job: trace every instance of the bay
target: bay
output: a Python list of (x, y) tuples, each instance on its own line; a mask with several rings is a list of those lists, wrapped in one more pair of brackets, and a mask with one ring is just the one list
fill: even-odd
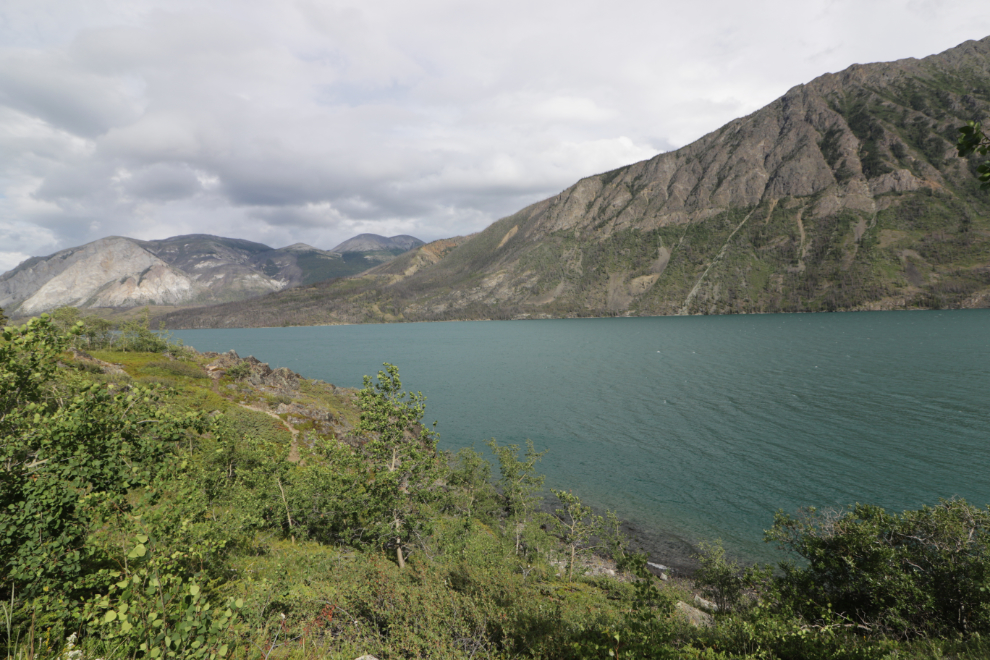
[(549, 488), (568, 488), (597, 507), (612, 509), (658, 542), (655, 560), (675, 551), (676, 542), (721, 539), (734, 554), (748, 560), (768, 560), (775, 555), (761, 540), (777, 509), (792, 512), (804, 506), (844, 507), (855, 502), (878, 504), (896, 510), (936, 503), (939, 498), (960, 497), (981, 505), (990, 502), (988, 439), (990, 376), (990, 310), (546, 320), (177, 331), (174, 335), (202, 351), (235, 351), (341, 386), (360, 387), (364, 374), (375, 374), (384, 361), (398, 365), (404, 386), (427, 395), (427, 419), (439, 421), (440, 447), (453, 450), (470, 445), (483, 451), (486, 438), (522, 445), (528, 437), (548, 452), (541, 464)]

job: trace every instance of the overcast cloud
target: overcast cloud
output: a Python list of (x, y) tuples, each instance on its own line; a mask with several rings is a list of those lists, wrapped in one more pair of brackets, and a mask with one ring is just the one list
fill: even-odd
[(426, 240), (478, 231), (494, 220), (562, 190), (579, 179), (682, 146), (732, 119), (753, 112), (796, 85), (856, 63), (923, 57), (990, 34), (990, 16), (984, 0), (750, 0), (665, 1), (507, 0), (486, 3), (448, 0), (275, 1), (271, 0), (5, 0), (0, 6), (0, 273), (32, 255), (43, 255), (112, 234), (147, 239), (197, 232), (244, 238), (279, 247), (300, 241), (326, 249), (358, 233), (411, 234)]

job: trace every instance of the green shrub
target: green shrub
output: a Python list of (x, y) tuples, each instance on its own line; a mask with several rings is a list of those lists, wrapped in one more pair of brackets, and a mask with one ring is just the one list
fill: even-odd
[(250, 366), (247, 362), (241, 362), (224, 371), (226, 376), (234, 380), (239, 380), (250, 375), (251, 371)]
[(974, 507), (961, 500), (949, 500), (932, 507), (892, 514), (877, 506), (857, 505), (844, 512), (821, 512), (811, 509), (795, 518), (779, 512), (766, 538), (806, 560), (806, 565), (783, 564), (783, 576), (778, 581), (782, 602), (811, 622), (826, 617), (831, 610), (874, 634), (888, 634), (899, 638), (940, 637), (990, 633), (990, 511)]
[(697, 556), (700, 565), (694, 576), (695, 583), (702, 588), (703, 595), (714, 603), (719, 612), (729, 612), (736, 608), (740, 602), (743, 590), (743, 581), (742, 568), (734, 561), (727, 559), (721, 539), (712, 544), (702, 542), (699, 547), (701, 551)]

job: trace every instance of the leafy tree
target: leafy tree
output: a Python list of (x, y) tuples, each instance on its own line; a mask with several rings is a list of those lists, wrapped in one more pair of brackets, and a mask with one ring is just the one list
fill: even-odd
[(579, 498), (571, 492), (551, 489), (551, 492), (560, 500), (564, 507), (556, 510), (556, 516), (553, 520), (555, 529), (563, 542), (569, 549), (568, 581), (573, 580), (573, 571), (577, 555), (592, 550), (591, 542), (603, 525), (602, 518), (593, 514), (591, 507), (582, 504)]
[(85, 339), (85, 344), (88, 349), (95, 349), (110, 348), (112, 341), (112, 336), (113, 323), (96, 315), (90, 315), (81, 319), (84, 325), (82, 332), (81, 337)]
[[(0, 345), (0, 506), (0, 586), (26, 597), (78, 594), (97, 558), (87, 543), (90, 519), (98, 509), (110, 509), (124, 513), (132, 509), (128, 494), (133, 488), (150, 484), (171, 451), (173, 443), (184, 438), (187, 430), (205, 428), (205, 416), (199, 413), (171, 413), (157, 404), (161, 394), (147, 388), (127, 388), (118, 392), (114, 386), (66, 376), (60, 381), (53, 380), (59, 355), (73, 335), (60, 333), (47, 314), (20, 327), (5, 327)], [(74, 326), (70, 332), (78, 334), (80, 326)]]
[(372, 538), (385, 547), (394, 547), (399, 568), (405, 567), (404, 549), (413, 536), (429, 517), (428, 504), (437, 490), (438, 480), (444, 467), (436, 451), (437, 433), (422, 423), (425, 407), (425, 397), (420, 393), (403, 393), (397, 367), (384, 362), (385, 370), (378, 372), (377, 383), (365, 375), (363, 388), (359, 392), (361, 414), (359, 429), (366, 434), (368, 441), (365, 446), (369, 461), (368, 506), (374, 520), (369, 526)]
[(150, 330), (150, 309), (146, 306), (137, 318), (120, 323), (120, 338), (119, 342), (120, 350), (124, 351), (161, 353), (170, 350), (173, 346), (169, 336), (161, 327), (158, 332)]
[(695, 583), (702, 587), (703, 595), (714, 602), (718, 611), (723, 612), (731, 611), (739, 604), (742, 594), (744, 583), (742, 568), (734, 561), (726, 559), (723, 543), (719, 540), (712, 544), (701, 542), (698, 558), (700, 565), (694, 576)]
[(77, 322), (81, 319), (81, 314), (78, 308), (71, 306), (64, 306), (56, 309), (51, 312), (52, 321), (55, 326), (64, 332), (75, 326)]
[(2, 328), (7, 324), (8, 320), (9, 319), (5, 316), (4, 311), (2, 307), (0, 307), (0, 328)]
[(522, 534), (539, 501), (545, 477), (536, 473), (536, 465), (547, 452), (536, 452), (533, 442), (527, 439), (527, 447), (524, 460), (519, 459), (520, 448), (516, 445), (500, 446), (493, 437), (487, 444), (499, 460), (500, 479), (497, 484), (504, 498), (507, 519), (514, 533), (516, 555), (520, 553)]
[[(975, 153), (986, 157), (990, 151), (990, 138), (984, 132), (980, 123), (971, 121), (967, 125), (959, 129), (960, 135), (957, 142), (957, 149), (959, 157), (966, 157)], [(986, 161), (977, 167), (978, 179), (981, 183), (981, 189), (990, 190), (990, 161)]]

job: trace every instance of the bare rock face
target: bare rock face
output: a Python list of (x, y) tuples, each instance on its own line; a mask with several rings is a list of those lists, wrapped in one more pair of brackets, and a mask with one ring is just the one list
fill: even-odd
[[(178, 302), (195, 296), (196, 288), (191, 280), (127, 239), (121, 238), (106, 238), (86, 245), (67, 256), (64, 261), (71, 261), (59, 273), (42, 284), (19, 306), (18, 313), (33, 314), (65, 305), (82, 306), (132, 306), (142, 304), (158, 304)], [(34, 278), (25, 277), (26, 284)]]

